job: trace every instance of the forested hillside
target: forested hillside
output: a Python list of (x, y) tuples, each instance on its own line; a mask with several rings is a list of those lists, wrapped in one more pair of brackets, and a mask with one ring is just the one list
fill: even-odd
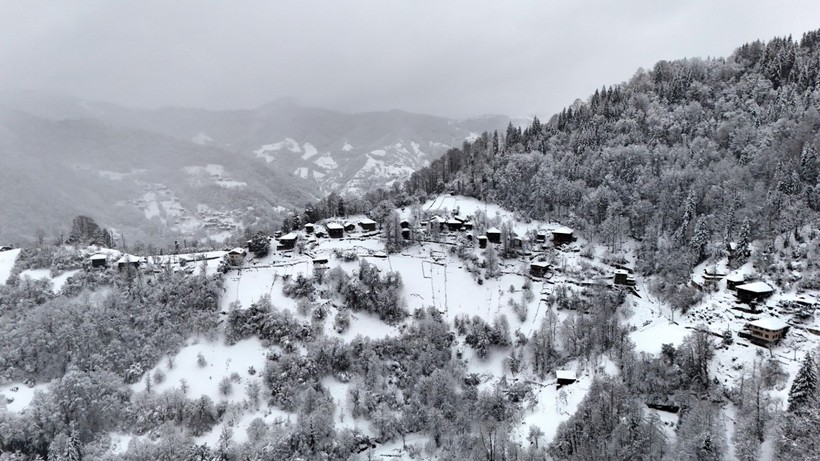
[[(578, 101), (543, 124), (537, 119), (525, 130), (509, 127), (505, 133), (488, 134), (447, 154), (412, 176), (407, 183), (408, 194), (454, 191), (498, 203), (534, 218), (566, 221), (616, 248), (629, 236), (640, 242), (640, 272), (667, 275), (674, 281), (682, 281), (692, 266), (712, 251), (722, 250), (734, 241), (744, 246), (752, 239), (772, 240), (777, 235), (817, 221), (820, 202), (818, 146), (820, 122), (820, 30), (795, 41), (790, 37), (744, 44), (728, 58), (661, 61), (648, 71), (640, 70), (628, 82), (599, 89), (584, 102)], [(706, 245), (711, 241), (724, 242), (721, 248)]]

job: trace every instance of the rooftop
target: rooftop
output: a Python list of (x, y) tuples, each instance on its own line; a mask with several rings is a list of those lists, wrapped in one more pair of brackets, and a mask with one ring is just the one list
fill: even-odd
[(764, 329), (772, 331), (777, 331), (788, 327), (787, 323), (779, 319), (775, 318), (762, 318), (749, 323), (749, 325), (755, 327)]
[(561, 227), (556, 228), (551, 231), (554, 234), (571, 234), (574, 232), (573, 229), (563, 226), (559, 226)]
[(756, 293), (765, 293), (772, 292), (774, 289), (764, 282), (758, 281), (759, 282), (754, 282), (741, 285), (738, 286), (737, 289)]
[(575, 372), (568, 370), (556, 370), (556, 375), (557, 379), (562, 380), (576, 380), (576, 376)]
[(334, 229), (338, 230), (339, 229), (343, 229), (343, 227), (341, 224), (333, 222), (326, 224), (326, 228), (330, 230), (330, 229)]

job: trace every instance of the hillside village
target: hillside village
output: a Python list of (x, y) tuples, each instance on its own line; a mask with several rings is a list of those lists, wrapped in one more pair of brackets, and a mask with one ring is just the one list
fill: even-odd
[[(769, 390), (766, 398), (782, 409), (804, 354), (820, 347), (820, 321), (816, 314), (820, 292), (794, 290), (789, 283), (775, 283), (750, 261), (735, 270), (728, 268), (728, 256), (711, 258), (693, 269), (691, 283), (699, 300), (684, 313), (651, 295), (650, 280), (635, 272), (635, 255), (628, 243), (616, 253), (559, 223), (521, 220), (505, 209), (470, 198), (446, 194), (420, 205), (396, 210), (381, 223), (360, 215), (306, 224), (291, 233), (253, 238), (243, 247), (187, 254), (135, 255), (102, 248), (74, 249), (79, 266), (56, 274), (52, 268), (17, 269), (14, 262), (21, 250), (6, 248), (0, 254), (0, 279), (47, 279), (57, 294), (80, 272), (118, 274), (133, 283), (147, 284), (164, 273), (221, 278), (220, 319), (229, 322), (268, 303), (319, 336), (353, 345), (363, 340), (397, 338), (410, 332), (412, 318), (432, 308), (450, 326), (452, 359), (463, 365), (467, 381), (480, 392), (521, 393), (512, 440), (527, 445), (540, 438), (546, 446), (559, 435), (559, 425), (572, 417), (596, 379), (621, 373), (614, 350), (601, 353), (580, 349), (571, 354), (569, 341), (583, 343), (583, 332), (569, 330), (584, 317), (593, 317), (595, 303), (602, 299), (616, 299), (615, 321), (623, 324), (636, 352), (660, 358), (698, 331), (714, 344), (714, 356), (708, 363), (708, 375), (727, 392), (763, 360), (776, 362), (786, 377)], [(190, 397), (207, 396), (222, 405), (221, 416), (205, 431), (197, 432), (192, 441), (214, 448), (250, 443), (259, 427), (289, 426), (296, 416), (292, 407), (274, 398), (267, 400), (230, 390), (234, 386), (271, 392), (261, 372), (282, 354), (304, 354), (308, 345), (297, 331), (284, 332), (284, 337), (275, 341), (253, 335), (230, 341), (232, 329), (222, 324), (216, 334), (191, 336), (182, 348), (142, 373), (130, 386), (134, 395), (181, 390)], [(332, 423), (360, 435), (356, 446), (363, 456), (402, 459), (434, 459), (437, 445), (422, 432), (386, 431), (356, 408), (358, 385), (347, 372), (338, 372), (319, 378), (335, 406)], [(393, 307), (411, 316), (354, 307), (331, 287), (350, 275), (362, 277), (365, 271), (385, 280), (396, 277), (397, 296)], [(556, 359), (544, 370), (533, 369), (521, 346), (546, 328), (555, 331), (560, 325), (564, 359)], [(37, 390), (47, 390), (49, 382), (0, 382), (1, 412), (24, 415)], [(657, 417), (670, 444), (675, 441), (681, 403), (673, 395), (662, 392), (644, 400), (644, 414)], [(158, 434), (111, 431), (107, 440), (109, 453), (123, 456), (145, 443), (157, 444)], [(506, 339), (476, 344), (471, 322), (505, 330)], [(722, 405), (719, 425), (732, 441), (736, 408), (728, 398)]]

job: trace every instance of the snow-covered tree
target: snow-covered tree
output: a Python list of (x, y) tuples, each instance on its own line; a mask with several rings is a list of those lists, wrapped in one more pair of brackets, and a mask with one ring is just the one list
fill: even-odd
[(801, 367), (794, 380), (789, 392), (788, 399), (788, 411), (794, 413), (798, 413), (811, 408), (817, 403), (817, 378), (814, 361), (809, 353), (806, 353)]

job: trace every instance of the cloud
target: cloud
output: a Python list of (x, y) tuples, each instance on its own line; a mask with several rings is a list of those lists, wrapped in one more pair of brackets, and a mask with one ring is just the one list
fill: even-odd
[(0, 41), (0, 88), (50, 91), (141, 107), (172, 105), (213, 108), (251, 108), (283, 96), (292, 96), (306, 103), (349, 111), (363, 111), (395, 108), (451, 116), (497, 113), (548, 116), (600, 87), (629, 79), (638, 67), (651, 67), (657, 60), (699, 56), (725, 56), (743, 42), (790, 34), (799, 35), (818, 26), (812, 22), (820, 9), (816, 2), (726, 1), (667, 2), (647, 1), (522, 1), (518, 2), (403, 0), (320, 1), (276, 2), (258, 0), (238, 2), (164, 1), (117, 2), (103, 1), (59, 3), (38, 0), (6, 3), (0, 7), (0, 26), (5, 40)]

